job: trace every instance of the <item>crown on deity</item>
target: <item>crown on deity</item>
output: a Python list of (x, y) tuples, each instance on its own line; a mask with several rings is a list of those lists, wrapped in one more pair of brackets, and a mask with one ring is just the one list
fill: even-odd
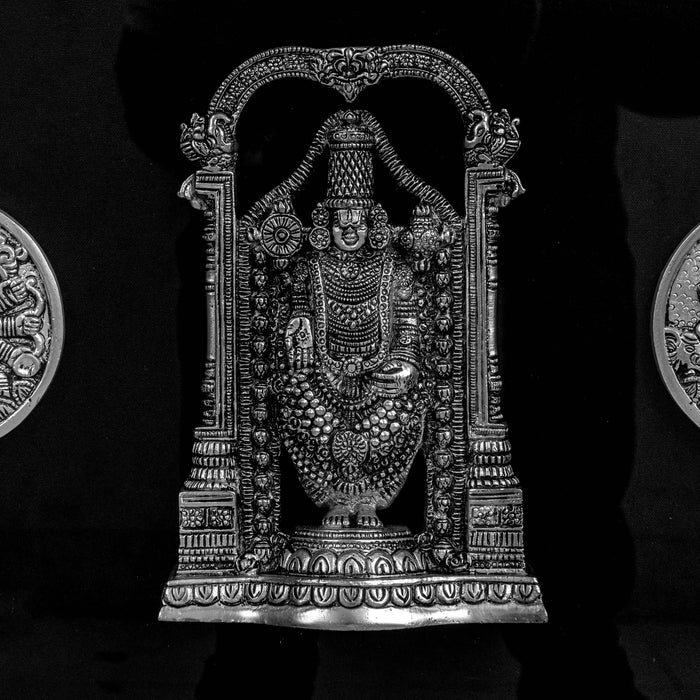
[(328, 183), (325, 206), (330, 209), (355, 208), (371, 208), (374, 204), (374, 179), (372, 150), (376, 143), (375, 135), (363, 121), (362, 115), (359, 111), (348, 110), (340, 116), (338, 123), (330, 129), (327, 139), (329, 150)]

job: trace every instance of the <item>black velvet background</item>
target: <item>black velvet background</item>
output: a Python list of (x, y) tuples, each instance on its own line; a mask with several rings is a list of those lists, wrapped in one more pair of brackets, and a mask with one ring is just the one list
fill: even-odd
[[(501, 274), (504, 405), (526, 501), (526, 553), (542, 585), (551, 621), (547, 626), (508, 627), (503, 632), (509, 652), (522, 664), (522, 696), (549, 691), (585, 696), (605, 686), (621, 697), (633, 694), (631, 676), (616, 636), (614, 618), (699, 620), (695, 598), (700, 494), (699, 433), (667, 396), (653, 364), (648, 329), (655, 280), (681, 237), (700, 219), (700, 179), (692, 172), (700, 151), (696, 40), (700, 11), (690, 2), (515, 2), (463, 3), (279, 6), (246, 2), (196, 6), (185, 2), (101, 3), (4, 2), (0, 48), (0, 205), (36, 237), (56, 271), (65, 304), (66, 338), (63, 360), (52, 386), (29, 419), (0, 442), (0, 599), (10, 619), (19, 607), (33, 616), (120, 616), (149, 622), (157, 613), (160, 590), (176, 557), (177, 492), (187, 468), (192, 428), (198, 420), (204, 329), (200, 219), (175, 192), (192, 167), (178, 151), (179, 126), (194, 110), (204, 114), (213, 91), (234, 66), (272, 46), (419, 43), (446, 50), (471, 68), (495, 105), (521, 118), (522, 150), (511, 163), (528, 191), (502, 214)], [(319, 87), (285, 81), (263, 89), (240, 122), (242, 209), (294, 168), (321, 120), (343, 105), (339, 96)], [(397, 81), (368, 91), (356, 104), (375, 111), (400, 156), (419, 174), (462, 207), (459, 122), (447, 98), (431, 85)], [(271, 675), (260, 662), (294, 670), (296, 689), (303, 695), (314, 679), (316, 635), (275, 629), (234, 627), (219, 633), (219, 653), (208, 663), (199, 694), (224, 686), (240, 693), (250, 686), (290, 687), (282, 671)], [(410, 696), (412, 655), (441, 644), (464, 649), (464, 689), (469, 689), (469, 663), (481, 663), (472, 628), (461, 628), (448, 634), (405, 632), (366, 637), (369, 650), (383, 637), (380, 658), (396, 677), (395, 692)], [(421, 477), (418, 465), (390, 517), (420, 527)], [(364, 651), (357, 635), (334, 635), (332, 644), (348, 644), (347, 663)], [(400, 220), (402, 199), (389, 190), (384, 198)], [(315, 510), (302, 499), (295, 517), (315, 518)], [(285, 482), (290, 494), (299, 489), (293, 477)]]

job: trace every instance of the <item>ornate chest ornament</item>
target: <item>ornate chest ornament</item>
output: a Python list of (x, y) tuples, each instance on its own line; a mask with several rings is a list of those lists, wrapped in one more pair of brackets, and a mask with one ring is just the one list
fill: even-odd
[(27, 417), (41, 398), (52, 380), (60, 358), (63, 339), (63, 314), (59, 290), (52, 268), (41, 249), (24, 227), (4, 212), (0, 211), (0, 437), (12, 430)]
[(700, 225), (697, 225), (684, 239), (670, 258), (658, 283), (653, 314), (653, 343), (658, 367), (668, 391), (684, 412), (696, 425), (700, 426)]
[[(231, 73), (215, 94), (206, 119), (195, 114), (182, 131), (182, 151), (201, 168), (186, 180), (180, 194), (206, 215), (208, 340), (203, 421), (195, 433), (192, 470), (180, 494), (180, 544), (177, 567), (163, 594), (162, 620), (235, 621), (339, 629), (390, 628), (464, 622), (546, 621), (537, 579), (525, 573), (522, 494), (512, 468), (507, 428), (500, 411), (500, 379), (495, 341), (497, 278), (498, 209), (523, 192), (519, 180), (505, 165), (519, 147), (517, 124), (505, 110), (493, 111), (481, 86), (463, 64), (435, 49), (413, 45), (376, 48), (279, 48), (255, 56)], [(465, 215), (405, 166), (374, 115), (348, 106), (323, 120), (300, 163), (291, 175), (242, 213), (235, 210), (236, 124), (247, 101), (259, 87), (279, 78), (303, 78), (336, 89), (350, 104), (365, 87), (403, 76), (428, 79), (447, 91), (464, 121)], [(399, 495), (419, 450), (426, 460), (424, 531), (382, 524), (381, 513)], [(284, 456), (290, 459), (305, 493), (323, 511), (315, 525), (280, 531), (280, 465)], [(375, 169), (381, 166), (414, 201), (408, 226), (393, 225), (375, 189)], [(323, 157), (328, 163), (326, 191), (312, 211), (297, 210), (297, 196)]]

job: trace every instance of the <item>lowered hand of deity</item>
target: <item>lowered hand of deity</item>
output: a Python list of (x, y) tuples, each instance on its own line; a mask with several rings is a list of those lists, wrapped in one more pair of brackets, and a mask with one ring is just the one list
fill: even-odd
[(380, 395), (387, 396), (397, 396), (407, 392), (415, 383), (418, 377), (418, 370), (413, 364), (401, 360), (391, 359), (377, 371), (372, 374), (372, 379)]

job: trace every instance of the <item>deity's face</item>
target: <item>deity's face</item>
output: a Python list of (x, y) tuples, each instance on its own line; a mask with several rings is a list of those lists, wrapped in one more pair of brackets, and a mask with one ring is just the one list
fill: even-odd
[(362, 247), (366, 240), (368, 232), (368, 227), (366, 214), (363, 209), (355, 208), (350, 208), (346, 209), (338, 209), (335, 215), (332, 229), (333, 239), (336, 246), (341, 250), (347, 252), (355, 251)]

